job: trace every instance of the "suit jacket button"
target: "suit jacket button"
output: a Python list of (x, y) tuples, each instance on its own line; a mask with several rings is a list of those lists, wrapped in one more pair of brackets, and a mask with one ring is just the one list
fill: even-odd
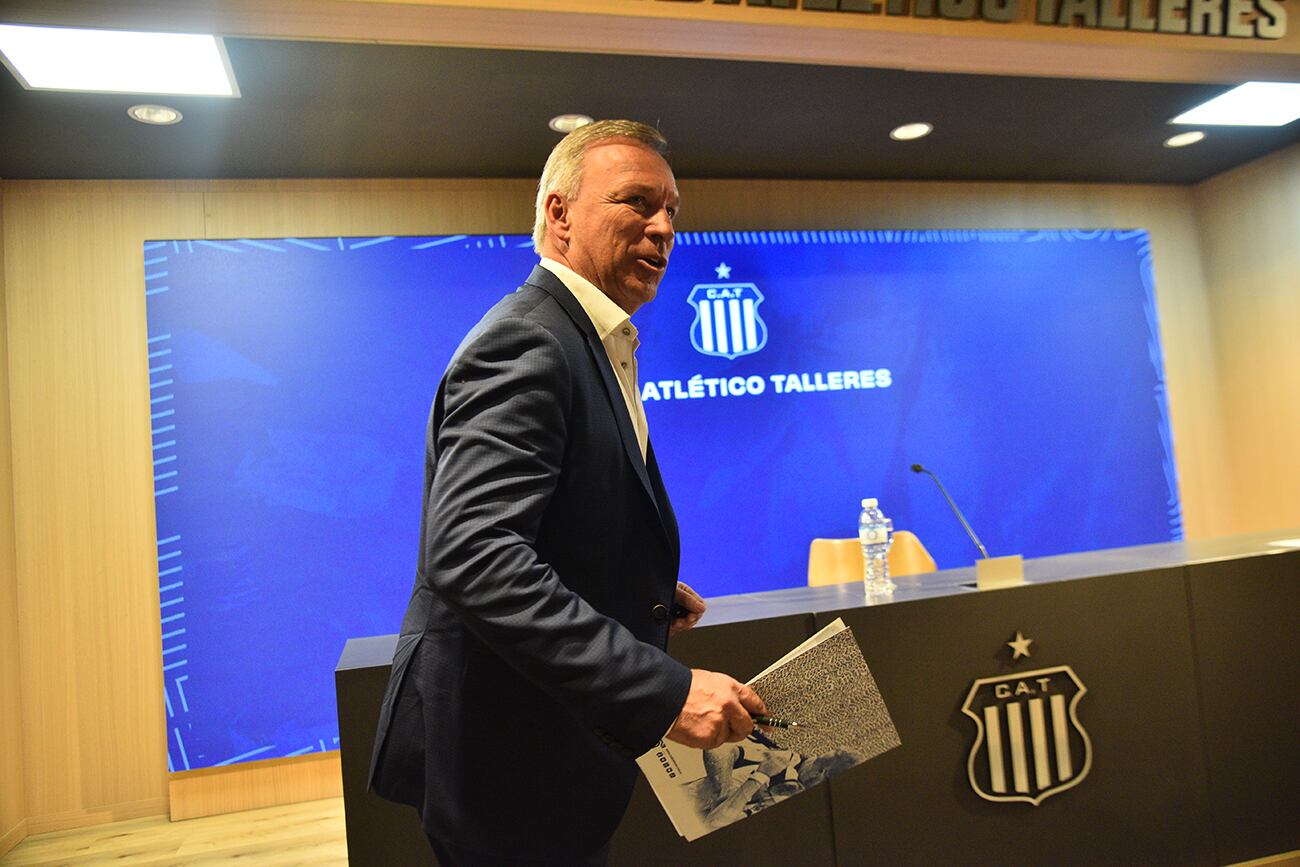
[(662, 623), (668, 619), (668, 610), (666, 606), (662, 604), (656, 604), (651, 611), (651, 619), (657, 623)]

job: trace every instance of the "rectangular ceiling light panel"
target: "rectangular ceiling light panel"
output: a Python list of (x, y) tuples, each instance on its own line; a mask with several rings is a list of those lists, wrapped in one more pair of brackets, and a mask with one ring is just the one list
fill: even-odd
[(1300, 83), (1268, 82), (1247, 82), (1174, 118), (1170, 123), (1194, 125), (1282, 126), (1300, 118)]
[(222, 40), (212, 35), (141, 32), (7, 25), (0, 25), (0, 56), (25, 88), (36, 90), (111, 92), (239, 97), (239, 91)]

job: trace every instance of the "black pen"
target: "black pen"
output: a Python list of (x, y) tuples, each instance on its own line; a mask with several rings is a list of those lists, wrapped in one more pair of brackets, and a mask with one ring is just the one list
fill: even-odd
[(790, 729), (799, 728), (800, 724), (796, 722), (780, 718), (763, 715), (751, 715), (751, 718), (755, 724), (782, 729)]

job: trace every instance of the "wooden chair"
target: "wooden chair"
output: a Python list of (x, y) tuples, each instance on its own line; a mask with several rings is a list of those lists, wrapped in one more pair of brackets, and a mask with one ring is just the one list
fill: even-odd
[(937, 566), (935, 561), (918, 537), (909, 531), (900, 530), (895, 532), (887, 558), (890, 574), (896, 576), (904, 576), (928, 573), (937, 571)]
[[(863, 561), (859, 539), (819, 539), (812, 540), (809, 553), (808, 586), (819, 586), (863, 580)], [(905, 530), (895, 531), (887, 559), (891, 576), (914, 575), (937, 571), (935, 561), (915, 534)]]

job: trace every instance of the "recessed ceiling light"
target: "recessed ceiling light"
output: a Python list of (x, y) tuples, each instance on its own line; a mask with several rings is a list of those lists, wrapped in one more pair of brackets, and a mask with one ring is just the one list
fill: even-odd
[(1177, 124), (1202, 125), (1281, 126), (1300, 118), (1300, 83), (1264, 82), (1247, 82), (1176, 117), (1170, 122)]
[(141, 104), (130, 107), (127, 112), (132, 119), (143, 123), (157, 125), (168, 125), (179, 123), (183, 117), (181, 112), (171, 107), (153, 104)]
[(906, 141), (918, 139), (927, 135), (933, 130), (933, 126), (928, 123), (919, 122), (917, 123), (911, 123), (900, 126), (890, 132), (890, 137), (895, 140), (900, 141)]
[(1205, 138), (1205, 133), (1201, 131), (1190, 131), (1172, 136), (1164, 141), (1164, 146), (1170, 148), (1177, 148), (1184, 147), (1199, 142)]
[(563, 114), (552, 118), (549, 122), (548, 126), (554, 131), (566, 134), (593, 122), (593, 118), (583, 114)]
[(40, 27), (2, 24), (0, 28), (0, 58), (26, 89), (37, 90), (185, 94), (189, 95), (239, 97), (239, 91), (221, 39), (208, 35), (77, 29), (60, 27)]

